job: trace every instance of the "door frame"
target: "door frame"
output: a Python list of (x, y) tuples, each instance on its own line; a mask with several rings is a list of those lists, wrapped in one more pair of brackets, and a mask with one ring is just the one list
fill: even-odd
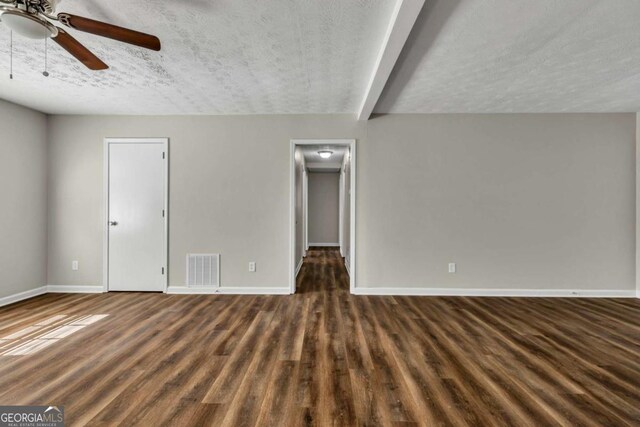
[(339, 251), (341, 256), (344, 257), (343, 248), (343, 237), (344, 230), (343, 226), (344, 208), (344, 200), (343, 202), (345, 192), (344, 189), (345, 180), (344, 165), (344, 158), (339, 173), (339, 209), (338, 207), (339, 215), (339, 222), (338, 220), (339, 230), (338, 237)]
[(303, 163), (304, 167), (303, 172), (303, 183), (302, 187), (303, 191), (303, 212), (304, 210), (303, 221), (304, 224), (303, 229), (303, 257), (306, 257), (309, 248), (308, 233), (308, 174), (307, 170), (306, 165), (303, 158)]
[(297, 146), (314, 145), (332, 145), (345, 146), (349, 148), (351, 157), (350, 182), (350, 266), (349, 270), (350, 288), (350, 293), (354, 294), (356, 287), (356, 177), (356, 139), (291, 139), (290, 142), (290, 251), (289, 283), (290, 293), (294, 294), (296, 290), (296, 276), (295, 272), (297, 261), (295, 258), (295, 246), (296, 238), (295, 215), (295, 150)]
[(110, 145), (121, 144), (162, 144), (165, 155), (164, 176), (164, 210), (165, 214), (164, 219), (164, 267), (163, 292), (167, 293), (169, 272), (168, 265), (168, 244), (169, 202), (169, 138), (162, 137), (144, 138), (108, 137), (104, 138), (103, 165), (103, 274), (103, 292), (108, 292), (109, 276), (109, 170), (110, 162), (109, 149)]

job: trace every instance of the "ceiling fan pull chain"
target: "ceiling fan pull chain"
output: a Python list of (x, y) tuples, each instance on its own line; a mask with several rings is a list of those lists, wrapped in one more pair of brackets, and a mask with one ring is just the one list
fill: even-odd
[(49, 75), (48, 71), (47, 70), (47, 41), (48, 37), (45, 37), (44, 42), (45, 42), (44, 53), (44, 67), (43, 76), (48, 77)]
[(10, 31), (10, 79), (13, 79), (13, 35), (13, 31)]

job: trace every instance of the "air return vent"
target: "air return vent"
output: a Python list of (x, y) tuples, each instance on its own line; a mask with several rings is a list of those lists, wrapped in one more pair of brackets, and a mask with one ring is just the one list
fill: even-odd
[(187, 286), (196, 288), (205, 287), (219, 287), (220, 269), (220, 254), (187, 254)]

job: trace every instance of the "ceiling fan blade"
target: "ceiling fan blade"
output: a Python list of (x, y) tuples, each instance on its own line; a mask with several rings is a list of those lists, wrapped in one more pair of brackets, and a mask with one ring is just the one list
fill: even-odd
[(58, 35), (52, 39), (68, 52), (91, 70), (103, 70), (109, 68), (106, 64), (79, 42), (65, 31), (58, 27)]
[(126, 43), (157, 51), (161, 50), (161, 44), (159, 39), (155, 36), (132, 30), (106, 23), (87, 18), (66, 13), (59, 13), (58, 18), (61, 23), (77, 30), (120, 41)]

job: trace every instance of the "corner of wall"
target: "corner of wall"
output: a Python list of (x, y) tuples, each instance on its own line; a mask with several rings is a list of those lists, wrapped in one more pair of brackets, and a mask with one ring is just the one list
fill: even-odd
[(636, 241), (636, 267), (635, 271), (636, 279), (636, 297), (640, 299), (640, 113), (636, 113), (636, 131), (635, 136), (636, 140), (635, 149), (636, 183), (635, 181), (636, 215), (635, 239)]
[[(2, 270), (0, 280), (0, 306), (40, 294), (46, 286), (47, 250), (47, 165), (48, 161), (47, 142), (47, 114), (32, 108), (2, 100), (0, 100), (0, 123), (6, 131), (0, 149), (0, 179), (2, 186), (3, 201), (12, 209), (5, 209), (0, 217), (0, 233), (3, 237), (0, 252), (0, 260), (13, 268)], [(26, 164), (30, 165), (29, 169), (21, 166)]]
[(51, 137), (50, 139), (51, 131), (51, 121), (52, 115), (48, 114), (45, 114), (45, 156), (46, 160), (45, 164), (46, 166), (45, 174), (46, 178), (45, 187), (45, 216), (46, 220), (45, 227), (45, 237), (44, 241), (45, 249), (45, 275), (46, 283), (49, 283), (50, 278), (49, 275), (49, 234), (51, 218), (51, 172)]

